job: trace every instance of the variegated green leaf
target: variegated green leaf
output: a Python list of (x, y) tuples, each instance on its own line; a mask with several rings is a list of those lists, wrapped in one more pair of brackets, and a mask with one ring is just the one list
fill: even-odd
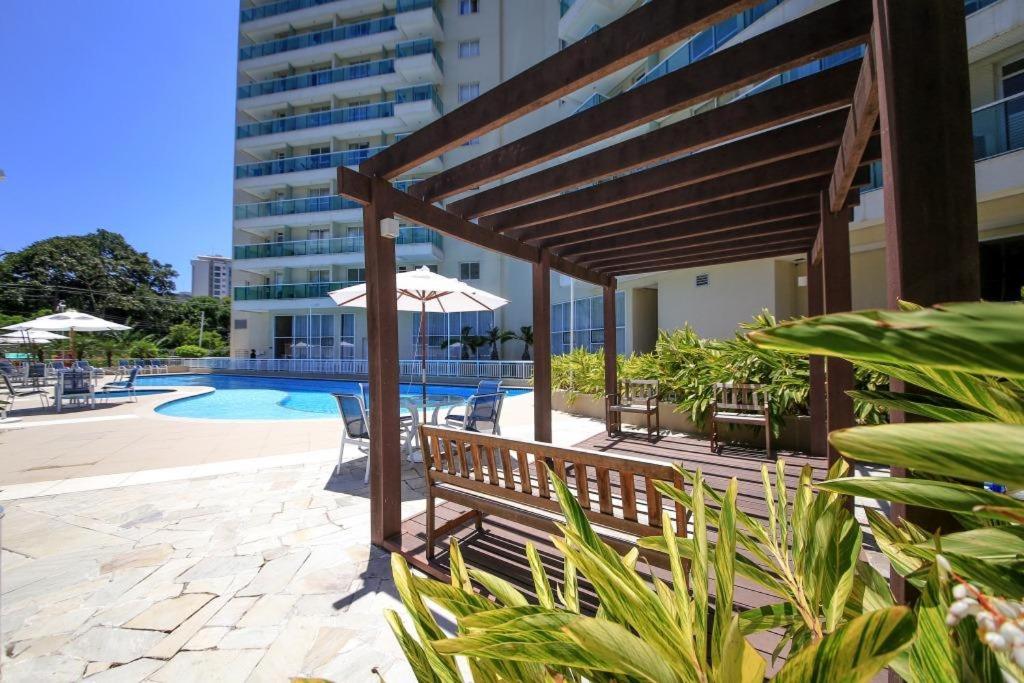
[(748, 635), (762, 631), (791, 625), (800, 621), (802, 617), (792, 603), (786, 602), (767, 605), (762, 607), (745, 610), (739, 614), (739, 629), (743, 635)]
[(410, 667), (419, 683), (436, 683), (440, 680), (432, 670), (428, 657), (422, 646), (409, 634), (397, 613), (392, 610), (385, 610), (384, 615), (401, 648)]
[[(781, 598), (789, 598), (789, 592), (782, 584), (777, 576), (739, 553), (735, 557), (735, 573), (755, 582)], [(675, 537), (674, 543), (681, 557), (685, 559), (693, 560), (691, 572), (697, 571), (698, 555), (695, 550), (696, 538), (683, 538)], [(655, 550), (667, 554), (669, 549), (664, 538), (659, 536), (639, 538), (637, 542), (641, 548)], [(716, 551), (716, 544), (706, 543), (707, 551), (712, 554)], [(694, 574), (692, 582), (696, 591), (697, 577)]]
[(611, 622), (594, 619), (579, 618), (565, 626), (565, 632), (579, 645), (600, 661), (603, 665), (590, 667), (629, 675), (643, 681), (673, 683), (677, 681), (693, 680), (691, 672), (679, 666), (682, 660), (666, 656), (622, 626)]
[(819, 488), (848, 495), (908, 504), (913, 506), (960, 512), (970, 512), (978, 505), (1012, 506), (1024, 513), (1024, 503), (1005, 495), (991, 492), (979, 486), (970, 486), (962, 484), (924, 479), (911, 479), (884, 477), (855, 477), (831, 480), (818, 484)]
[(847, 391), (854, 400), (862, 400), (889, 410), (898, 410), (944, 422), (967, 422), (996, 421), (989, 414), (965, 408), (957, 402), (940, 396), (913, 394), (906, 394), (884, 391), (862, 391)]
[(917, 620), (917, 636), (907, 653), (909, 680), (918, 681), (951, 681), (958, 680), (958, 660), (946, 621), (950, 600), (947, 590), (941, 585), (937, 566), (933, 565), (915, 608), (915, 613)]
[(724, 643), (721, 664), (716, 673), (716, 679), (722, 683), (763, 683), (765, 674), (766, 660), (744, 638), (740, 628), (738, 615), (732, 614), (730, 620)]
[(536, 548), (532, 542), (528, 542), (526, 546), (526, 552), (538, 601), (543, 608), (554, 609), (554, 599), (551, 587), (541, 558)]
[[(994, 563), (1012, 563), (1024, 561), (1024, 527), (1014, 526), (999, 526), (975, 529), (943, 535), (941, 539), (943, 554), (952, 553)], [(928, 560), (934, 559), (935, 551), (934, 542), (930, 540), (903, 547), (906, 551)]]
[(483, 587), (487, 591), (502, 605), (509, 607), (514, 607), (528, 604), (528, 601), (518, 588), (506, 580), (479, 569), (471, 568), (468, 571), (469, 576)]
[(1024, 426), (986, 423), (906, 423), (855, 428), (835, 431), (829, 435), (829, 442), (847, 457), (856, 460), (890, 465), (952, 478), (994, 481), (1018, 488), (1024, 488)]
[(718, 537), (714, 557), (716, 596), (712, 637), (712, 662), (715, 669), (719, 669), (723, 663), (729, 627), (732, 619), (732, 603), (735, 573), (735, 513), (738, 484), (737, 479), (732, 478), (726, 492), (725, 501), (719, 515)]
[(888, 663), (912, 642), (915, 635), (916, 623), (912, 613), (907, 607), (893, 607), (866, 614), (845, 624), (819, 641), (805, 647), (789, 659), (773, 680), (773, 683), (805, 683), (812, 681), (835, 683), (858, 683), (868, 681), (884, 668)]

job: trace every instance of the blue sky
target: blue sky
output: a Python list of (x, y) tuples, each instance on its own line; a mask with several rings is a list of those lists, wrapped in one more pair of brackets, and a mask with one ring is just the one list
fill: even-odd
[(3, 74), (3, 105), (0, 109), (0, 165), (8, 179), (0, 184), (0, 250), (12, 250), (53, 235), (83, 234), (101, 227), (124, 234), (132, 245), (179, 270), (178, 290), (190, 290), (189, 258), (199, 253), (230, 253), (234, 76), (238, 3), (232, 0), (11, 0), (0, 4), (0, 70)]

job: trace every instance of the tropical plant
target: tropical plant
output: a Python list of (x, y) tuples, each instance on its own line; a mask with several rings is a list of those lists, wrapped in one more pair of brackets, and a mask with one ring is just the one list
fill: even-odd
[(519, 333), (514, 335), (514, 339), (524, 342), (524, 347), (521, 360), (527, 361), (531, 360), (530, 351), (534, 343), (533, 328), (530, 324), (519, 328)]
[(154, 358), (158, 356), (160, 352), (158, 345), (150, 339), (143, 338), (135, 341), (128, 347), (128, 352), (131, 357), (145, 359)]
[(462, 360), (469, 360), (471, 352), (475, 356), (480, 348), (486, 344), (486, 342), (483, 337), (472, 333), (472, 327), (468, 326), (463, 326), (459, 336), (445, 339), (440, 343), (440, 348), (446, 349), (452, 346), (459, 345), (460, 349), (460, 355)]
[(485, 332), (482, 338), (486, 345), (490, 345), (490, 360), (494, 361), (499, 360), (499, 346), (515, 338), (514, 333), (506, 330), (501, 330), (497, 327), (493, 327)]
[[(562, 586), (553, 589), (536, 548), (526, 546), (538, 604), (531, 604), (519, 590), (499, 577), (464, 565), (457, 540), (450, 541), (451, 586), (413, 575), (401, 554), (392, 554), (392, 569), (399, 594), (412, 619), (415, 639), (394, 611), (385, 614), (419, 681), (463, 681), (456, 657), (465, 657), (472, 680), (763, 682), (767, 663), (744, 637), (767, 628), (788, 627), (791, 653), (773, 681), (867, 681), (912, 643), (916, 619), (909, 609), (885, 603), (863, 614), (859, 613), (871, 589), (860, 578), (867, 575), (873, 588), (880, 578), (856, 558), (860, 548), (859, 527), (845, 509), (842, 495), (829, 494), (811, 498), (809, 473), (803, 474), (789, 515), (784, 483), (766, 487), (766, 500), (773, 502), (769, 528), (754, 522), (736, 507), (737, 481), (733, 479), (725, 493), (712, 492), (699, 472), (692, 474), (693, 497), (666, 485), (661, 490), (692, 507), (694, 538), (677, 538), (667, 511), (663, 515), (663, 535), (644, 540), (643, 546), (666, 551), (671, 568), (671, 586), (655, 577), (652, 585), (638, 569), (638, 549), (621, 556), (597, 536), (570, 490), (552, 473), (551, 480), (566, 521), (553, 541), (566, 559)], [(788, 600), (766, 608), (733, 613), (733, 586), (736, 573), (757, 580)], [(580, 575), (589, 581), (601, 605), (593, 616), (583, 613), (578, 587)], [(447, 638), (430, 608), (431, 603), (456, 617), (457, 633)], [(709, 619), (709, 570), (714, 573), (714, 617)], [(752, 560), (737, 551), (737, 541), (749, 552), (766, 554)], [(770, 576), (758, 563), (780, 569), (786, 576)], [(717, 527), (717, 543), (710, 542), (707, 522)], [(493, 601), (475, 593), (474, 583), (494, 597)], [(715, 505), (705, 505), (705, 494)]]
[(190, 344), (185, 344), (175, 348), (173, 351), (175, 356), (178, 356), (184, 358), (200, 358), (208, 355), (208, 351), (201, 346)]
[[(791, 323), (750, 335), (759, 346), (794, 353), (811, 353), (846, 358), (873, 371), (883, 372), (920, 389), (910, 392), (876, 391), (852, 392), (860, 399), (933, 420), (840, 430), (829, 435), (832, 446), (851, 459), (914, 471), (914, 477), (833, 478), (819, 485), (822, 490), (934, 509), (952, 515), (945, 534), (939, 534), (904, 519), (893, 521), (871, 509), (867, 511), (873, 535), (895, 570), (921, 591), (919, 637), (907, 655), (892, 664), (908, 680), (996, 681), (1024, 679), (1016, 651), (984, 647), (1001, 643), (995, 636), (979, 641), (980, 614), (967, 619), (952, 610), (950, 584), (976, 586), (992, 598), (991, 604), (1024, 599), (1024, 394), (1024, 305), (969, 302), (925, 309), (905, 303), (900, 311), (870, 311), (827, 316)], [(952, 630), (943, 623), (946, 611), (955, 617)], [(979, 480), (998, 483), (980, 486)]]

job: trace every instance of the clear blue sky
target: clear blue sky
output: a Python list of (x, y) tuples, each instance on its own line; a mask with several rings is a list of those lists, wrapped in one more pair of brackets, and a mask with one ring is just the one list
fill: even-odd
[(49, 236), (86, 233), (101, 227), (124, 234), (130, 244), (179, 270), (178, 291), (190, 289), (190, 258), (199, 253), (230, 253), (233, 116), (238, 2), (230, 0), (12, 0), (0, 4), (0, 67), (3, 95), (0, 111), (0, 165), (8, 179), (0, 184), (0, 250), (13, 250)]

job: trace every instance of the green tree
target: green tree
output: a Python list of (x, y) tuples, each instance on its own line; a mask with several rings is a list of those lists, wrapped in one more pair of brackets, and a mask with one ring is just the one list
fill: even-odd
[(472, 328), (469, 326), (463, 326), (459, 337), (449, 338), (441, 342), (441, 348), (448, 348), (457, 344), (460, 345), (461, 352), (460, 356), (462, 360), (469, 360), (471, 352), (475, 356), (477, 351), (487, 343), (482, 336), (472, 334)]
[(184, 358), (191, 358), (204, 357), (210, 354), (205, 349), (197, 345), (189, 344), (184, 344), (173, 349), (174, 355)]
[(499, 348), (506, 342), (516, 338), (515, 334), (507, 330), (503, 331), (497, 327), (493, 327), (485, 332), (482, 338), (486, 344), (490, 346), (490, 359), (495, 361), (499, 359)]
[(514, 338), (524, 343), (523, 353), (521, 359), (525, 361), (531, 360), (530, 354), (530, 350), (534, 343), (532, 326), (527, 325), (520, 327), (520, 333), (514, 336)]

